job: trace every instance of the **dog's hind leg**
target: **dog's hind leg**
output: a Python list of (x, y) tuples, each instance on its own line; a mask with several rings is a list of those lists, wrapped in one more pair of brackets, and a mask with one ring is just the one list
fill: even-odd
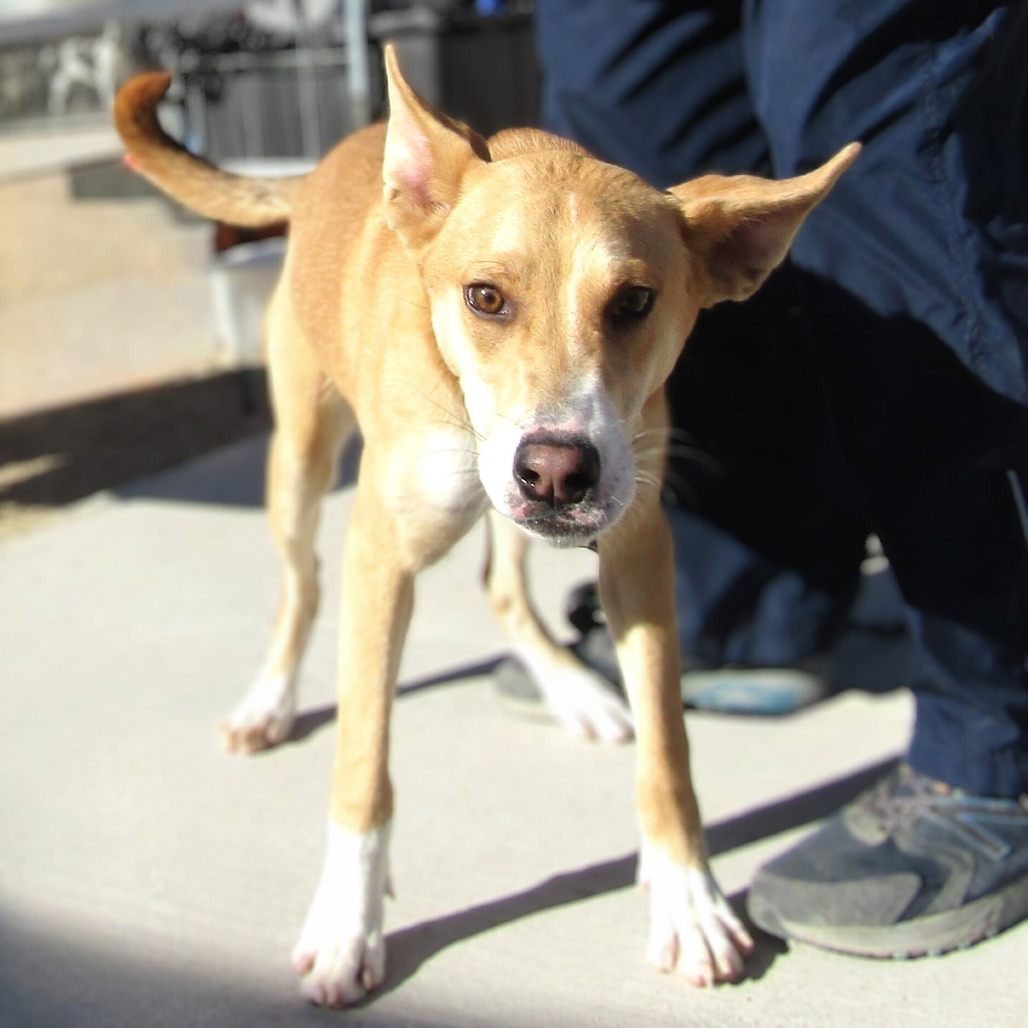
[(284, 565), (280, 604), (267, 653), (255, 682), (222, 724), (222, 741), (229, 752), (248, 753), (268, 748), (287, 738), (295, 721), (298, 670), (319, 601), (318, 569), (314, 546), (321, 501), (331, 485), (340, 451), (356, 425), (349, 407), (320, 372), (304, 340), (297, 337), (281, 290), (268, 312), (268, 364), (275, 429), (271, 441), (267, 472), (267, 501), (272, 533)]
[(632, 716), (627, 704), (571, 651), (556, 642), (543, 624), (532, 603), (528, 588), (527, 557), (530, 546), (530, 538), (511, 521), (494, 510), (490, 510), (488, 520), (490, 548), (484, 578), (491, 605), (515, 652), (537, 685), (552, 716), (575, 735), (604, 742), (622, 742), (633, 738)]

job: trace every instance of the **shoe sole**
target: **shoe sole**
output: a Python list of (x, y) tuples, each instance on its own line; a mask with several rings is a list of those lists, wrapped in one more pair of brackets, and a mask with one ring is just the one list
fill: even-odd
[[(725, 669), (713, 671), (691, 671), (682, 676), (681, 692), (685, 706), (714, 713), (754, 716), (781, 716), (794, 713), (826, 698), (832, 690), (820, 675), (796, 669)], [(535, 683), (524, 666), (517, 658), (508, 657), (495, 669), (493, 676), (495, 693), (506, 710), (519, 718), (540, 723), (551, 722), (552, 718)], [(582, 662), (608, 684), (612, 694), (624, 699), (623, 693), (604, 672), (593, 668), (589, 659)]]
[(840, 926), (799, 924), (779, 916), (757, 904), (751, 904), (749, 912), (755, 924), (770, 934), (846, 954), (882, 959), (902, 959), (941, 955), (951, 951), (970, 947), (1011, 927), (1028, 917), (1028, 874), (1008, 886), (956, 909), (886, 926)]
[(780, 716), (794, 713), (826, 698), (831, 692), (830, 686), (823, 676), (800, 669), (786, 668), (722, 668), (709, 671), (689, 671), (682, 676), (681, 689), (683, 700), (688, 707), (711, 712), (763, 716)]

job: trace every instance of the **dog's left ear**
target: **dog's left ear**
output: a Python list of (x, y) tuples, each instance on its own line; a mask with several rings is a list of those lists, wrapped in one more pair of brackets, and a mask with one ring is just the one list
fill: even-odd
[(688, 246), (699, 258), (704, 279), (702, 305), (706, 308), (724, 300), (743, 300), (752, 295), (785, 256), (794, 237), (807, 215), (828, 193), (861, 151), (860, 144), (851, 143), (818, 169), (799, 177), (777, 181), (746, 175), (730, 176), (708, 175), (672, 188), (669, 192), (677, 198), (685, 216), (685, 238)]
[(490, 159), (485, 141), (468, 127), (447, 117), (418, 96), (401, 75), (393, 45), (387, 45), (384, 52), (390, 110), (386, 137), (383, 169), (385, 218), (413, 255), (434, 236), (452, 207), (464, 175), (471, 162)]

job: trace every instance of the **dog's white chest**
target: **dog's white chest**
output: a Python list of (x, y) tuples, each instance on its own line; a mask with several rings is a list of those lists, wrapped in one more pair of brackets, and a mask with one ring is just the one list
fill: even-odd
[(407, 434), (402, 445), (395, 450), (389, 473), (390, 486), (394, 494), (395, 508), (407, 532), (421, 537), (438, 535), (449, 538), (451, 544), (484, 512), (486, 499), (479, 475), (477, 452), (473, 435), (459, 426), (427, 428)]
[(486, 499), (479, 475), (474, 436), (457, 426), (425, 429), (421, 434), (411, 433), (390, 464), (390, 480), (401, 537), (418, 555), (418, 566), (425, 566), (440, 558), (471, 526), (484, 512)]
[(434, 428), (426, 431), (418, 444), (413, 480), (420, 502), (452, 516), (458, 516), (470, 509), (480, 510), (483, 492), (478, 470), (478, 456), (473, 436), (464, 429), (455, 428)]

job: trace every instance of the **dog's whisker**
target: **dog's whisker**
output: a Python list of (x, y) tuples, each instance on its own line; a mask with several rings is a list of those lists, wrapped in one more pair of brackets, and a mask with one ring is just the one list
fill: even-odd
[(663, 479), (657, 475), (641, 470), (637, 470), (635, 477), (635, 482), (640, 485), (644, 485), (657, 488), (663, 487)]
[(422, 389), (419, 394), (445, 416), (438, 419), (438, 424), (454, 427), (466, 432), (478, 442), (483, 442), (485, 438), (472, 424), (466, 414), (456, 411), (440, 402)]
[(682, 459), (697, 466), (701, 466), (712, 472), (719, 473), (724, 472), (724, 467), (721, 461), (704, 451), (689, 447), (671, 447), (667, 452), (668, 456)]
[(518, 422), (514, 419), (502, 413), (504, 412), (493, 410), (493, 417), (515, 426), (518, 427)]
[(673, 501), (684, 500), (691, 504), (695, 504), (697, 500), (696, 492), (684, 477), (672, 468), (668, 468), (665, 473), (664, 487), (670, 494), (669, 499)]
[(724, 471), (722, 463), (706, 451), (691, 445), (683, 443), (677, 443), (664, 446), (658, 444), (649, 446), (635, 446), (634, 450), (638, 458), (643, 459), (657, 456), (681, 459), (706, 468), (712, 472), (719, 473)]
[(637, 441), (651, 437), (656, 437), (662, 440), (670, 438), (674, 428), (645, 428), (637, 431), (633, 436), (633, 441)]
[(645, 428), (640, 430), (633, 436), (633, 440), (639, 440), (650, 437), (657, 437), (668, 442), (675, 441), (689, 445), (695, 443), (697, 436), (678, 426), (668, 426), (661, 428)]

